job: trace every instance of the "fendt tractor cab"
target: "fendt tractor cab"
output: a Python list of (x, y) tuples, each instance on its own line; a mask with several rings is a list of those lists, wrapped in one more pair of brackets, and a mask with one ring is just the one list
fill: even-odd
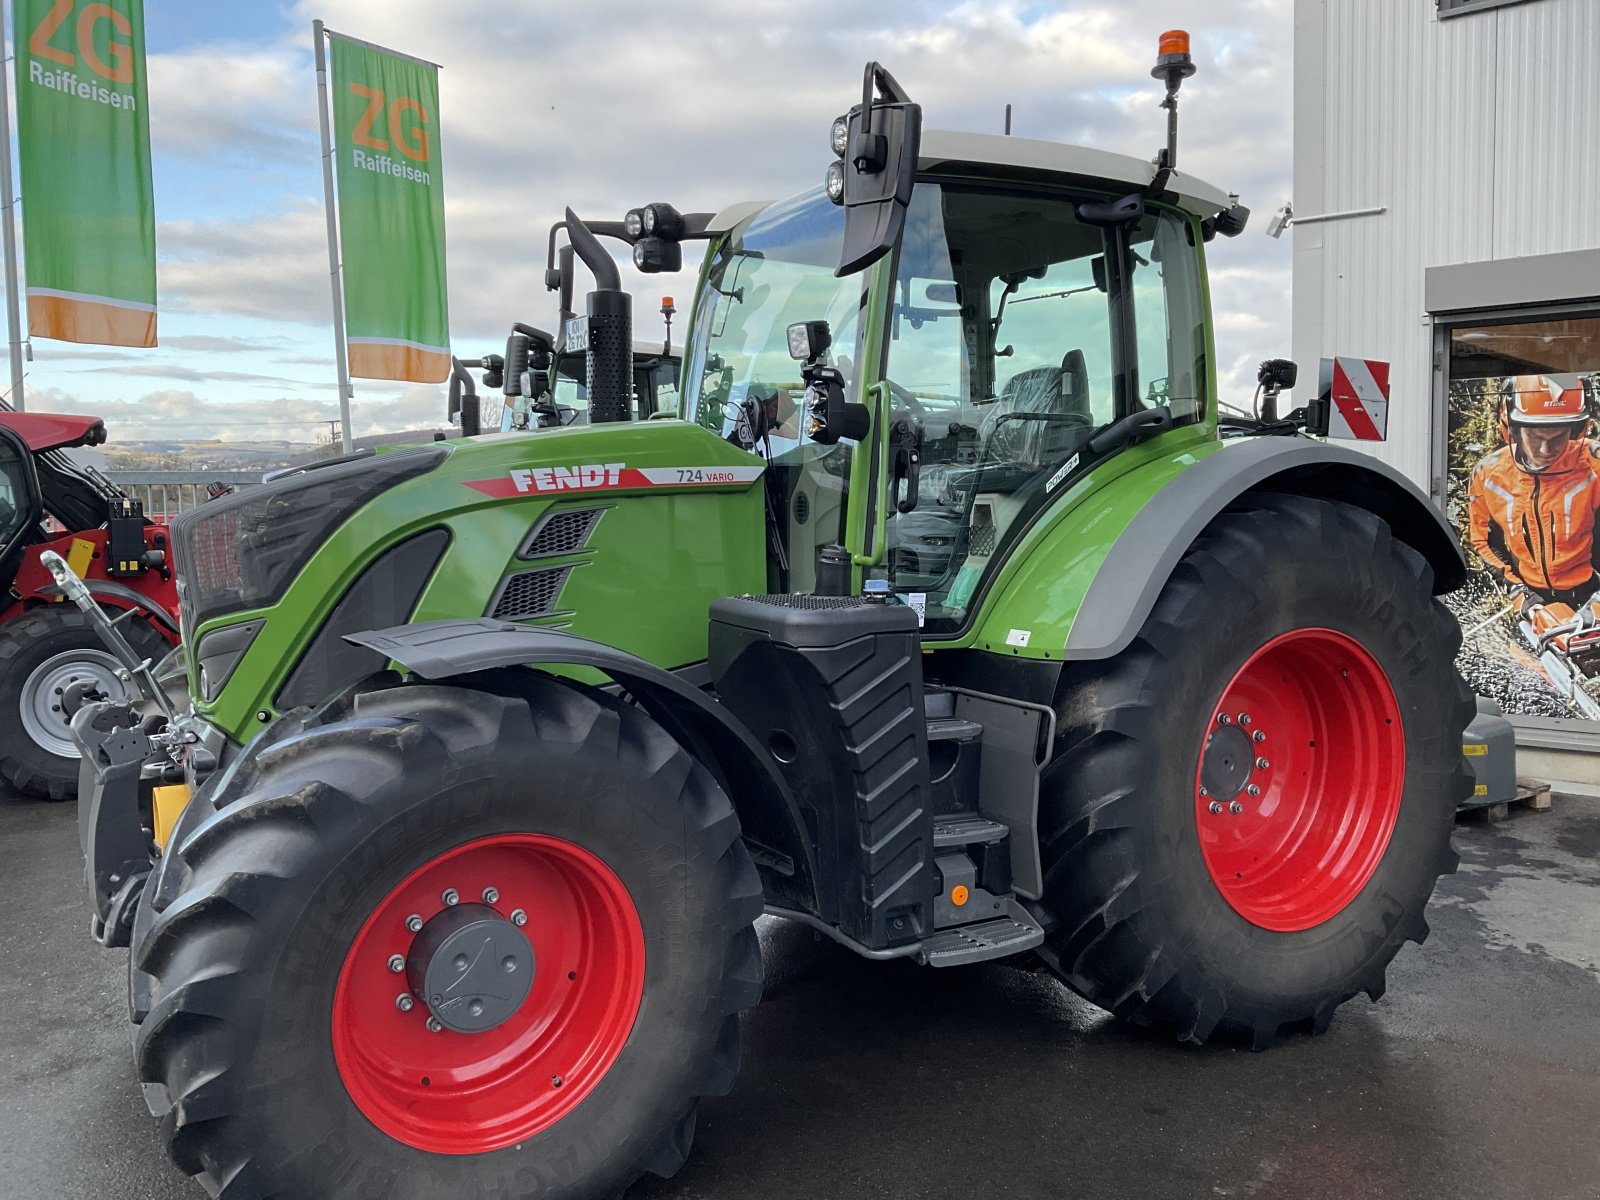
[[(1400, 945), (1425, 936), (1424, 904), (1446, 870), (1471, 697), (1452, 666), (1459, 630), (1435, 597), (1465, 573), (1453, 535), (1417, 489), (1384, 465), (1275, 421), (1221, 441), (1205, 246), (1246, 219), (1226, 194), (1177, 171), (1175, 123), (1157, 162), (1019, 138), (921, 131), (921, 111), (884, 69), (868, 64), (861, 102), (833, 126), (826, 188), (709, 215), (653, 204), (616, 223), (561, 223), (598, 285), (563, 334), (585, 351), (589, 425), (444, 442), (304, 473), (184, 515), (173, 528), (193, 708), (158, 726), (115, 704), (87, 704), (73, 719), (89, 763), (81, 817), (98, 937), (131, 948), (130, 995), (138, 1073), (177, 1163), (221, 1197), (614, 1197), (642, 1173), (671, 1174), (687, 1156), (699, 1098), (727, 1092), (739, 1067), (739, 1013), (760, 999), (759, 914), (803, 922), (861, 955), (947, 968), (1001, 958), (1046, 970), (1121, 1018), (1164, 1026), (1190, 1042), (1322, 1029), (1355, 992), (1378, 996)], [(685, 238), (707, 242), (684, 349), (680, 419), (632, 420), (632, 309), (598, 237), (623, 238), (645, 270), (677, 267)], [(1192, 63), (1176, 34), (1158, 62), (1170, 111)]]
[(63, 601), (62, 590), (45, 566), (43, 555), (53, 552), (69, 562), (99, 603), (118, 615), (124, 640), (143, 658), (160, 659), (178, 641), (177, 599), (165, 522), (147, 518), (139, 501), (125, 494), (100, 473), (69, 456), (67, 450), (103, 445), (108, 434), (101, 418), (91, 416), (13, 411), (0, 401), (0, 778), (25, 794), (55, 801), (74, 797), (79, 779), (79, 751), (71, 736), (67, 689), (130, 702), (138, 697), (118, 660), (105, 648), (87, 617)]

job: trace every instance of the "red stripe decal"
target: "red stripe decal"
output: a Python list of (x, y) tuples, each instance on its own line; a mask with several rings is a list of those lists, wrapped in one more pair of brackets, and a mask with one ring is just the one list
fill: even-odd
[[(1347, 376), (1342, 362), (1335, 358), (1332, 398), (1355, 438), (1361, 440), (1382, 441), (1382, 437), (1371, 417), (1357, 395), (1353, 385)], [(1387, 378), (1379, 382), (1379, 386), (1386, 389)]]

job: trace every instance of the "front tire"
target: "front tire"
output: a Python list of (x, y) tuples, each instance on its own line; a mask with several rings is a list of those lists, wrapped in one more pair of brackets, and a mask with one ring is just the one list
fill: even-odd
[[(73, 681), (90, 681), (113, 701), (134, 698), (138, 692), (119, 678), (120, 665), (102, 643), (85, 615), (62, 604), (33, 610), (0, 626), (0, 762), (0, 774), (21, 792), (48, 800), (68, 800), (76, 796), (81, 756), (70, 735), (70, 717), (61, 703), (62, 694)], [(137, 654), (153, 661), (162, 657), (169, 645), (149, 621), (135, 618), (119, 627)]]
[(762, 964), (752, 922), (761, 910), (761, 888), (731, 806), (704, 768), (639, 711), (577, 686), (524, 672), (473, 676), (476, 687), (399, 686), (357, 695), (350, 713), (246, 754), (211, 798), (218, 812), (168, 851), (183, 883), (138, 944), (136, 968), (152, 980), (150, 1011), (134, 1033), (139, 1076), (165, 1093), (164, 1129), (175, 1161), (220, 1196), (422, 1200), (453, 1194), (553, 1198), (615, 1195), (645, 1171), (669, 1176), (686, 1158), (699, 1097), (726, 1093), (739, 1066), (738, 1013), (759, 1000)]
[(1123, 1018), (1168, 1026), (1195, 1044), (1220, 1031), (1269, 1045), (1287, 1026), (1325, 1030), (1335, 1007), (1359, 991), (1382, 995), (1387, 966), (1406, 940), (1423, 941), (1428, 929), (1422, 912), (1438, 878), (1457, 865), (1450, 839), (1456, 805), (1471, 791), (1460, 742), (1475, 706), (1454, 665), (1460, 627), (1431, 595), (1430, 567), (1376, 516), (1347, 505), (1299, 497), (1256, 495), (1237, 503), (1209, 526), (1180, 562), (1134, 642), (1116, 658), (1070, 673), (1060, 701), (1056, 754), (1042, 782), (1040, 808), (1046, 906), (1055, 920), (1045, 957), (1075, 990)]

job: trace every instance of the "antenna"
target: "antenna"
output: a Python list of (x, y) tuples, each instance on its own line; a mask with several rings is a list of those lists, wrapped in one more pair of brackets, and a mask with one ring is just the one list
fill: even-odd
[(1012, 105), (1008, 102), (1005, 106), (1004, 129), (1004, 134), (1009, 137), (1012, 132)]

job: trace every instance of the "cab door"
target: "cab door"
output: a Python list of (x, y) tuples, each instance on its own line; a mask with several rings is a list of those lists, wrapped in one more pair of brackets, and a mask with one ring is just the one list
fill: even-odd
[(42, 503), (32, 457), (25, 443), (11, 430), (0, 426), (0, 580), (8, 591), (32, 531), (37, 528), (42, 516)]

